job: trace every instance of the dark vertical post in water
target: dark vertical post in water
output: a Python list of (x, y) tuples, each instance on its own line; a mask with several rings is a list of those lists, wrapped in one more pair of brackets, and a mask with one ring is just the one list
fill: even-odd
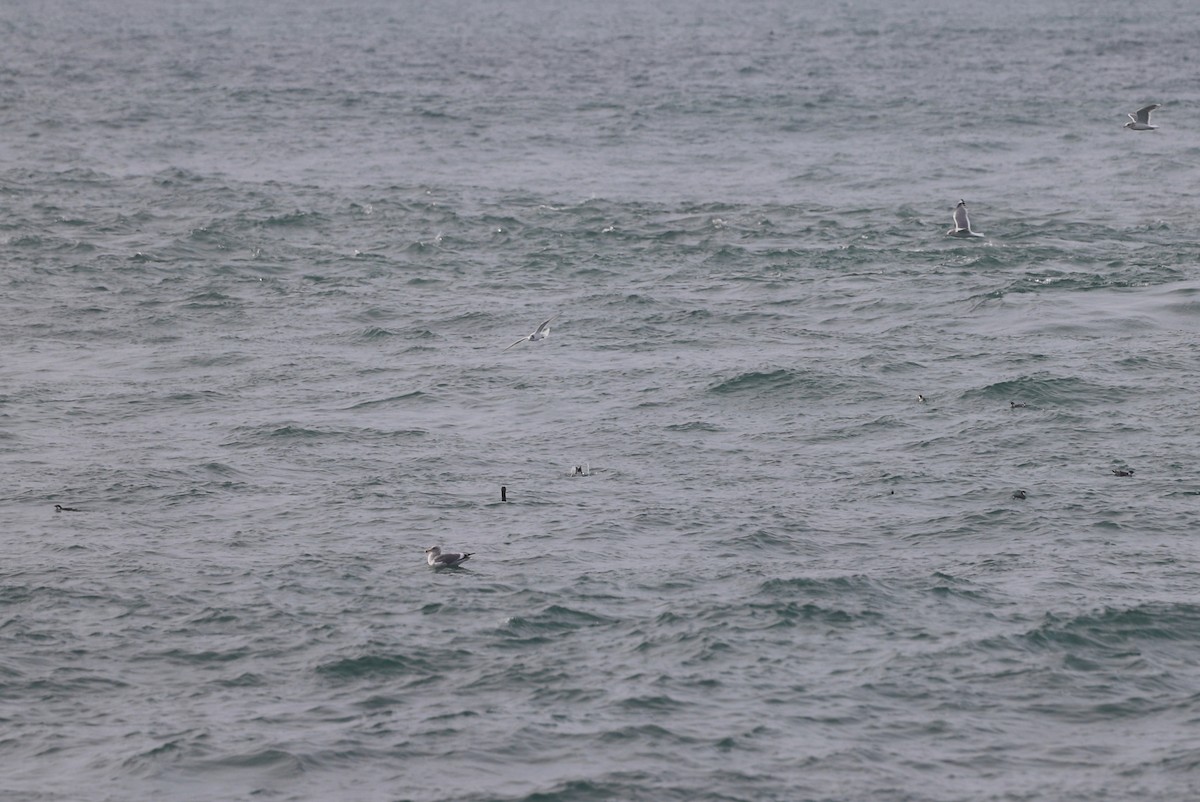
[(501, 502), (507, 502), (506, 492), (507, 490), (506, 486), (501, 486), (500, 490), (501, 492)]

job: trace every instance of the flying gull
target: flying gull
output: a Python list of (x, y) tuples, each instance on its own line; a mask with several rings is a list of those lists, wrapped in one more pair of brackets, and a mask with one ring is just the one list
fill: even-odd
[(550, 331), (549, 324), (558, 317), (560, 313), (557, 313), (539, 325), (535, 331), (526, 337), (520, 339), (504, 349), (505, 351), (523, 342), (535, 342), (543, 339), (547, 337)]
[(972, 237), (984, 237), (985, 235), (972, 231), (970, 225), (965, 200), (961, 199), (955, 209), (953, 217), (955, 227), (947, 232), (947, 235), (961, 238)]
[(1161, 104), (1150, 104), (1139, 109), (1134, 113), (1128, 115), (1131, 121), (1125, 124), (1124, 127), (1135, 131), (1150, 130), (1156, 130), (1158, 126), (1149, 124), (1150, 113), (1159, 108)]
[(442, 552), (440, 547), (434, 546), (425, 550), (428, 565), (437, 568), (455, 567), (460, 565), (468, 559), (474, 553)]

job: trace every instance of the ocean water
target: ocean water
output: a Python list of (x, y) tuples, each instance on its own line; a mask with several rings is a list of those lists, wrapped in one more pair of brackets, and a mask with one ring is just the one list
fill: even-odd
[[(1171, 0), (1071, 2), (506, 2), (11, 0), (0, 7), (0, 510), (0, 798), (14, 802), (151, 799), (574, 802), (578, 800), (1182, 800), (1200, 792), (1200, 470), (1200, 106), (1200, 5)], [(463, 569), (435, 572), (423, 562), (427, 546), (476, 552)], [(945, 237), (960, 197), (984, 239)], [(1126, 113), (1154, 101), (1157, 132), (1125, 131)], [(555, 313), (550, 338), (503, 349)]]

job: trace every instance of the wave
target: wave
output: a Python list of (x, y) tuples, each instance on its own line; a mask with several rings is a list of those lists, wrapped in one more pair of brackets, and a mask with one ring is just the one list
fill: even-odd
[(536, 643), (548, 642), (569, 632), (591, 627), (609, 625), (615, 620), (599, 614), (585, 612), (561, 605), (554, 604), (545, 608), (539, 613), (532, 615), (510, 617), (497, 632), (505, 640), (499, 645), (506, 646), (525, 646)]
[(739, 374), (733, 378), (722, 381), (708, 388), (709, 393), (720, 395), (726, 395), (748, 393), (772, 393), (787, 389), (795, 385), (802, 380), (799, 376), (789, 370), (781, 369), (767, 371), (752, 371)]
[(1118, 402), (1129, 395), (1133, 388), (1120, 385), (1105, 385), (1078, 377), (1059, 377), (1035, 374), (992, 383), (981, 388), (964, 392), (962, 396), (964, 400), (978, 399), (995, 402), (1002, 407), (1013, 401), (1026, 403), (1033, 407), (1061, 407), (1106, 405)]

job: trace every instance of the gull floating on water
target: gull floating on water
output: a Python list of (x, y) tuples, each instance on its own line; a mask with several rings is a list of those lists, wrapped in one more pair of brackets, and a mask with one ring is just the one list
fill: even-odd
[(1134, 113), (1128, 115), (1131, 121), (1125, 124), (1124, 127), (1135, 131), (1150, 130), (1156, 130), (1158, 126), (1149, 124), (1150, 113), (1159, 108), (1161, 104), (1150, 104), (1139, 109)]
[(953, 218), (955, 227), (947, 232), (947, 236), (962, 237), (984, 237), (985, 235), (971, 231), (965, 200), (960, 199), (954, 211)]
[(523, 342), (535, 342), (543, 339), (547, 337), (550, 331), (549, 324), (558, 317), (560, 313), (557, 313), (540, 324), (535, 331), (527, 336), (520, 339), (504, 349), (505, 351)]
[(455, 567), (466, 561), (474, 553), (442, 552), (440, 547), (435, 546), (425, 550), (427, 557), (427, 563), (431, 566), (437, 568)]

